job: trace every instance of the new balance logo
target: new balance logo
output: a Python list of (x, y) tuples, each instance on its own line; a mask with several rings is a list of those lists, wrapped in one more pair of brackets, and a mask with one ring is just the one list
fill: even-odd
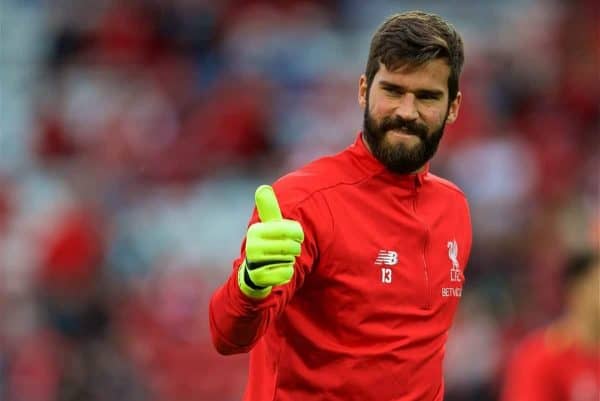
[(398, 256), (397, 252), (393, 251), (384, 250), (380, 250), (375, 261), (375, 265), (385, 265), (392, 266), (397, 264), (398, 262)]

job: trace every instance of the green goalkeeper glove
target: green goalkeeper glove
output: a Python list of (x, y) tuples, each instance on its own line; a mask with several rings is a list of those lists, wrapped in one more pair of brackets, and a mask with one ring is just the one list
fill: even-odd
[(294, 273), (294, 265), (296, 257), (300, 255), (304, 234), (300, 223), (293, 220), (283, 219), (277, 199), (271, 186), (263, 185), (257, 188), (255, 195), (255, 201), (260, 221), (251, 225), (247, 231), (246, 240), (246, 258), (238, 270), (238, 284), (242, 292), (247, 296), (253, 298), (263, 298), (269, 295), (273, 286), (289, 283)]

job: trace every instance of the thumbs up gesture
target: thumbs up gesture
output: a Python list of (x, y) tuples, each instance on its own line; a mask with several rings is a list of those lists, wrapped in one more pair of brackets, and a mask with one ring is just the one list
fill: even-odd
[(242, 292), (246, 295), (253, 298), (263, 298), (269, 295), (273, 286), (287, 284), (291, 279), (294, 273), (294, 264), (296, 257), (300, 255), (304, 235), (302, 227), (298, 222), (293, 220), (283, 219), (277, 199), (271, 186), (263, 185), (256, 189), (255, 198), (256, 206), (260, 221), (250, 226), (246, 236), (246, 259), (238, 271), (238, 284)]

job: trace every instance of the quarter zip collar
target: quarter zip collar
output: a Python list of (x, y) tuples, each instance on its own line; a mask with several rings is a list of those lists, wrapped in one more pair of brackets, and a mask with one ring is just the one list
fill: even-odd
[(359, 132), (355, 141), (348, 149), (359, 165), (358, 167), (370, 175), (380, 177), (389, 183), (416, 189), (420, 188), (423, 184), (426, 177), (429, 173), (429, 162), (425, 164), (424, 170), (418, 173), (399, 174), (389, 171), (368, 149), (365, 144), (362, 137), (362, 132)]

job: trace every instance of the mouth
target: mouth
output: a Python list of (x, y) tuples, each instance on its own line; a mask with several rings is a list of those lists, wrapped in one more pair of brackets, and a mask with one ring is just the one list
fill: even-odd
[(393, 129), (388, 131), (392, 136), (400, 138), (420, 138), (416, 135), (405, 130), (401, 129)]

